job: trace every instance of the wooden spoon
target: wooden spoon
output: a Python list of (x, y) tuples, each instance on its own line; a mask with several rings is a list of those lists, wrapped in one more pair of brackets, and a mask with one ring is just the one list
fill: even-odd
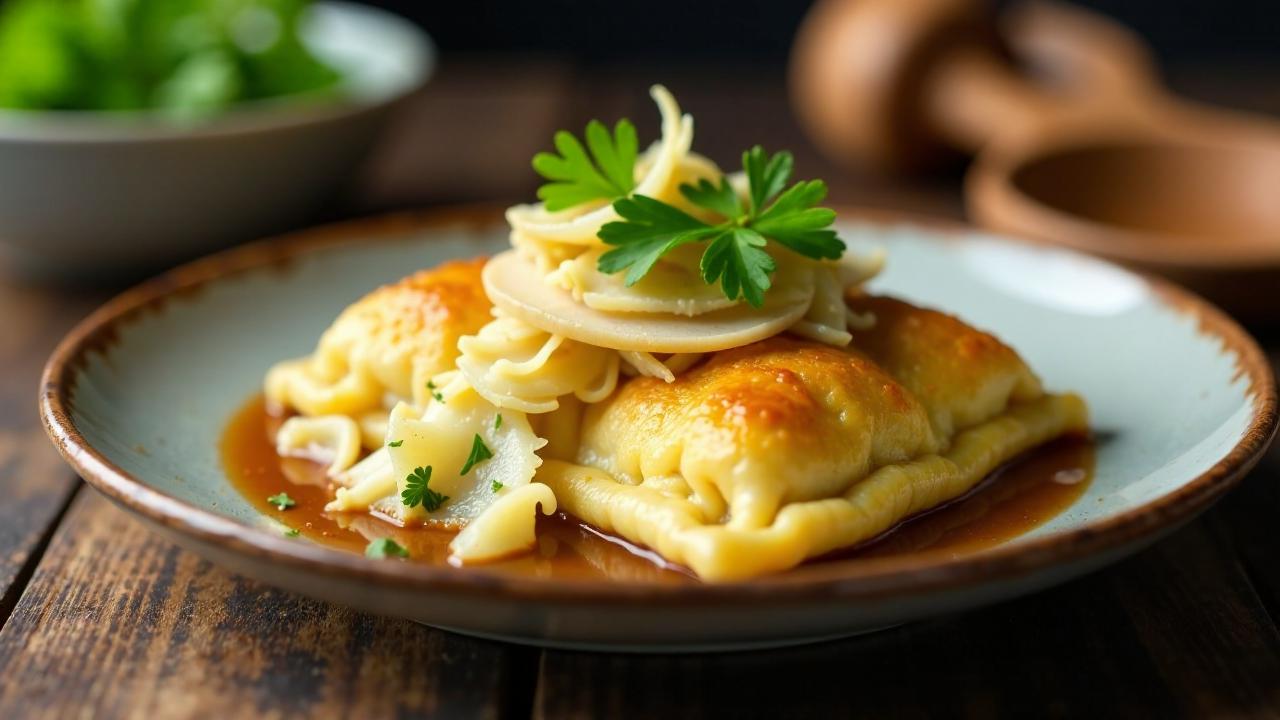
[(1129, 31), (1095, 14), (1060, 4), (1031, 3), (1008, 12), (997, 25), (982, 0), (821, 0), (810, 13), (797, 38), (791, 69), (792, 92), (799, 114), (817, 144), (833, 158), (901, 171), (919, 169), (955, 151), (976, 156), (965, 181), (969, 214), (982, 225), (1021, 237), (1061, 243), (1168, 275), (1200, 290), (1250, 321), (1265, 322), (1280, 305), (1270, 291), (1280, 279), (1280, 125), (1264, 119), (1196, 105), (1173, 97), (1158, 84), (1146, 46)]

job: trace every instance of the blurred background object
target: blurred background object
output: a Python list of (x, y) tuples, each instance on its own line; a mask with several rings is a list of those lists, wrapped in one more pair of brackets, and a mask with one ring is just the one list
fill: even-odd
[(1042, 2), (1015, 5), (998, 16), (984, 0), (823, 0), (815, 5), (796, 38), (791, 69), (792, 95), (811, 138), (834, 159), (846, 165), (862, 163), (889, 171), (925, 171), (950, 151), (976, 156), (965, 178), (967, 213), (979, 224), (1017, 237), (1064, 244), (1175, 278), (1210, 296), (1243, 318), (1262, 319), (1275, 307), (1270, 290), (1280, 279), (1280, 122), (1188, 103), (1169, 94), (1157, 79), (1148, 49), (1139, 37), (1103, 16), (1065, 4)]
[(230, 242), (244, 241), (310, 221), (368, 152), (395, 105), (424, 82), (432, 67), (433, 50), (424, 32), (393, 14), (357, 4), (329, 2), (312, 5), (299, 0), (11, 0), (0, 5), (0, 249), (8, 265), (25, 276), (82, 280), (118, 280), (158, 270)]
[(170, 0), (166, 2), (106, 2), (99, 0), (8, 0), (0, 9), (0, 107), (31, 110), (156, 110), (184, 117), (212, 114), (237, 103), (298, 94), (340, 92), (341, 73), (314, 53), (303, 41), (300, 28), (307, 5), (304, 0)]
[[(786, 61), (794, 36), (813, 1), (738, 0), (614, 0), (603, 7), (577, 0), (544, 0), (534, 3), (511, 0), (470, 0), (465, 3), (425, 3), (414, 0), (374, 0), (376, 4), (419, 22), (436, 35), (443, 53), (493, 54), (553, 54), (584, 62), (655, 60), (686, 62), (733, 59), (773, 62)], [(1201, 68), (1207, 63), (1231, 60), (1271, 63), (1277, 61), (1276, 29), (1280, 21), (1280, 4), (1270, 0), (1083, 0), (1076, 4), (1104, 13), (1143, 36), (1170, 68)], [(1018, 0), (991, 3), (997, 9), (1015, 4)]]
[[(177, 144), (177, 132), (164, 140), (171, 145), (164, 167), (143, 169), (117, 137), (82, 149), (47, 134), (61, 132), (62, 119), (42, 119), (12, 131), (11, 114), (0, 113), (0, 186), (18, 187), (19, 177), (38, 180), (6, 202), (0, 198), (0, 245), (23, 246), (27, 266), (37, 250), (57, 249), (57, 267), (64, 270), (77, 259), (94, 272), (111, 265), (157, 267), (224, 242), (248, 240), (267, 232), (348, 216), (453, 202), (514, 202), (531, 196), (535, 181), (527, 159), (560, 127), (578, 127), (591, 117), (631, 116), (645, 138), (656, 130), (643, 91), (652, 81), (666, 82), (699, 119), (699, 147), (723, 165), (735, 162), (742, 136), (793, 149), (799, 173), (827, 178), (833, 201), (953, 215), (963, 209), (956, 191), (964, 182), (970, 219), (1027, 237), (1074, 242), (1075, 245), (1169, 274), (1246, 313), (1272, 281), (1272, 235), (1257, 236), (1256, 228), (1278, 221), (1269, 190), (1277, 165), (1251, 146), (1238, 152), (1188, 142), (1184, 153), (1151, 152), (1146, 135), (1188, 125), (1166, 121), (1164, 109), (1178, 104), (1128, 102), (1181, 95), (1280, 115), (1280, 50), (1271, 31), (1280, 23), (1280, 5), (1270, 0), (1088, 0), (1075, 7), (1091, 8), (1116, 20), (1069, 12), (1054, 16), (1054, 6), (1019, 1), (824, 0), (821, 2), (621, 0), (599, 8), (570, 1), (474, 0), (465, 4), (370, 0), (433, 34), (444, 56), (443, 75), (412, 102), (367, 166), (357, 164), (386, 118), (366, 119), (347, 136), (279, 129), (245, 144), (244, 156), (216, 149), (210, 141)], [(816, 132), (804, 99), (791, 108), (786, 65), (812, 45), (802, 34), (806, 16), (832, 18), (830, 7), (894, 8), (927, 17), (932, 5), (965, 19), (954, 27), (935, 27), (944, 43), (960, 40), (1017, 63), (997, 66), (987, 81), (963, 70), (933, 75), (934, 110), (908, 103), (890, 114), (863, 93), (858, 102), (843, 102), (839, 131)], [(986, 153), (964, 180), (964, 159), (1035, 106), (1044, 68), (1028, 68), (1034, 51), (1055, 61), (1054, 53), (1076, 47), (1073, 101), (1084, 97), (1092, 110), (1114, 105), (1160, 109), (1147, 113), (1138, 137), (1121, 135), (1080, 147), (1040, 142), (1032, 154)], [(190, 79), (178, 97), (213, 98), (203, 111), (220, 125), (218, 97), (237, 115), (255, 91), (253, 63), (245, 63), (236, 36), (263, 23), (229, 21), (231, 8), (272, 7), (284, 21), (285, 38), (302, 0), (180, 0), (163, 6), (221, 8), (165, 57), (170, 76)], [(249, 100), (248, 107), (292, 105), (292, 99), (326, 102), (323, 52), (265, 66), (296, 63), (322, 92), (288, 93), (286, 100)], [(847, 90), (848, 63), (817, 61), (804, 74), (828, 104)], [(42, 4), (79, 8), (90, 16), (107, 8), (138, 8), (148, 0), (0, 0), (0, 9)], [(854, 153), (833, 143), (870, 119), (892, 122)], [(1204, 237), (1227, 235), (1255, 248), (1243, 264)], [(171, 96), (163, 93), (107, 92), (112, 82), (95, 91), (155, 107)], [(844, 46), (870, 55), (893, 40), (889, 35)], [(1150, 190), (1147, 204), (1125, 202), (1124, 191)], [(1094, 71), (1124, 66), (1111, 85)], [(1093, 18), (1099, 22), (1059, 26), (1060, 17)], [(1137, 233), (1093, 232), (1137, 224)], [(1021, 198), (979, 205), (978, 196)], [(1165, 246), (1169, 257), (1148, 257), (1148, 248)], [(159, 231), (147, 242), (147, 221)], [(110, 166), (116, 175), (87, 173)]]

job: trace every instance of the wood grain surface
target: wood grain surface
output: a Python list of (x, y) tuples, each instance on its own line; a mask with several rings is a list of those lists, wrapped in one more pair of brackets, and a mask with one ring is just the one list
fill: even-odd
[[(37, 371), (58, 337), (106, 294), (96, 290), (34, 287), (0, 279), (0, 547), (0, 718), (569, 717), (839, 716), (1280, 717), (1280, 523), (1280, 456), (1273, 452), (1238, 490), (1199, 520), (1124, 563), (1075, 582), (1016, 601), (853, 639), (781, 651), (718, 655), (638, 656), (542, 651), (476, 640), (290, 595), (230, 574), (147, 530), (76, 481), (41, 435), (35, 413)], [(827, 177), (835, 201), (954, 217), (960, 214), (957, 174), (911, 183), (836, 173), (798, 135), (777, 69), (593, 68), (589, 73), (558, 62), (446, 61), (441, 76), (411, 104), (371, 164), (326, 218), (457, 201), (510, 201), (530, 196), (536, 183), (526, 163), (558, 127), (579, 129), (591, 116), (631, 115), (645, 134), (657, 128), (644, 88), (663, 77), (698, 120), (698, 147), (726, 166), (756, 139), (796, 150), (798, 175)], [(1260, 81), (1256, 94), (1273, 93), (1273, 85)]]

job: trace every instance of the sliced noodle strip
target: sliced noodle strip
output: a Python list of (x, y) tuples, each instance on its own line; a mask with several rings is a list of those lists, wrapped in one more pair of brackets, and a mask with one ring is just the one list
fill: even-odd
[(649, 353), (636, 351), (619, 351), (619, 356), (639, 375), (661, 379), (669, 383), (675, 381), (675, 375), (664, 363)]

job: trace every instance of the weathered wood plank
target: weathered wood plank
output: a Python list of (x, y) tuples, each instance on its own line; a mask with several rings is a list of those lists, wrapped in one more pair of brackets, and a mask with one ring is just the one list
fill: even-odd
[(1276, 655), (1277, 632), (1237, 566), (1198, 524), (1157, 547), (1109, 571), (1031, 597), (960, 615), (839, 642), (773, 652), (681, 657), (603, 656), (582, 653), (546, 652), (534, 707), (536, 717), (699, 717), (714, 713), (789, 717), (822, 713), (826, 716), (904, 717), (1021, 715), (1071, 717), (1095, 715), (1162, 717), (1172, 713), (1245, 715), (1264, 714), (1280, 705), (1280, 665)]
[(508, 690), (529, 692), (537, 656), (521, 649), (460, 637), (405, 621), (378, 618), (278, 591), (230, 574), (156, 536), (95, 493), (87, 490), (76, 499), (5, 628), (0, 633), (0, 717), (49, 718), (88, 714), (95, 717), (260, 718), (302, 716), (319, 718), (396, 716), (489, 717), (528, 713), (528, 697), (507, 695)]
[[(1267, 609), (1274, 623), (1280, 624), (1280, 535), (1277, 531), (1277, 520), (1280, 516), (1280, 443), (1272, 448), (1245, 482), (1221, 502), (1216, 512), (1210, 515), (1210, 525), (1220, 542), (1229, 546), (1231, 553), (1243, 567), (1262, 603)], [(1274, 336), (1264, 339), (1268, 346), (1273, 348), (1271, 358), (1273, 369), (1280, 369), (1280, 354), (1275, 351), (1279, 338)]]
[[(1280, 711), (1280, 634), (1231, 545), (1220, 540), (1210, 527), (1221, 520), (1222, 510), (1217, 508), (1204, 520), (1173, 536), (1142, 557), (1109, 574), (1119, 600), (1176, 704), (1195, 717), (1270, 716)], [(1253, 481), (1270, 479), (1254, 476)]]
[(26, 574), (31, 570), (34, 555), (52, 530), (52, 524), (65, 507), (79, 480), (61, 461), (41, 430), (36, 408), (39, 375), (45, 360), (62, 334), (100, 299), (99, 293), (65, 291), (58, 293), (22, 285), (0, 278), (0, 456), (0, 543), (0, 626), (16, 601)]

